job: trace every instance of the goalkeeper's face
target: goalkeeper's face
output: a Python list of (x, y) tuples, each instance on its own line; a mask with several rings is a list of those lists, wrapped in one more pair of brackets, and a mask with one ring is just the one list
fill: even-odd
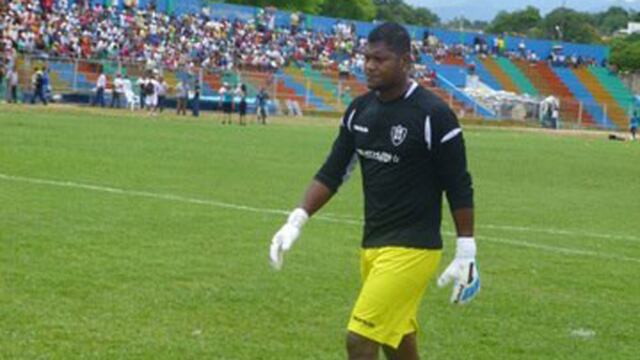
[(404, 81), (408, 75), (409, 63), (408, 55), (402, 55), (395, 52), (391, 49), (383, 42), (368, 43), (364, 52), (365, 58), (365, 73), (367, 77), (367, 85), (371, 90), (380, 91), (384, 91), (390, 89)]

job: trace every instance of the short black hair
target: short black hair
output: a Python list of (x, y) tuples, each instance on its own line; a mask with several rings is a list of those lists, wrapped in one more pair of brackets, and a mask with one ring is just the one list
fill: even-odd
[(394, 22), (387, 22), (378, 26), (371, 31), (368, 36), (368, 43), (383, 43), (394, 52), (399, 55), (404, 55), (410, 53), (411, 40), (408, 31), (401, 25)]

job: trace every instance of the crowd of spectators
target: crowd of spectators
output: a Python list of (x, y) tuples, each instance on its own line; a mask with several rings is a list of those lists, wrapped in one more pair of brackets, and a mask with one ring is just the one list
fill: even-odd
[(550, 52), (546, 58), (541, 58), (541, 56), (533, 50), (527, 48), (526, 42), (522, 39), (518, 40), (517, 45), (509, 47), (505, 36), (492, 37), (488, 42), (484, 36), (475, 36), (472, 43), (468, 45), (461, 43), (450, 45), (440, 41), (436, 36), (428, 32), (425, 32), (422, 43), (419, 50), (424, 53), (432, 56), (437, 63), (441, 63), (449, 58), (458, 59), (463, 60), (470, 55), (474, 55), (484, 58), (489, 56), (498, 57), (502, 56), (512, 59), (525, 60), (532, 64), (542, 61), (548, 62), (550, 66), (563, 67), (572, 67), (576, 68), (586, 66), (601, 66), (605, 67), (608, 65), (605, 58), (600, 63), (594, 57), (586, 57), (573, 53), (570, 55), (566, 55), (561, 45), (555, 46)]
[(351, 67), (358, 59), (363, 64), (363, 59), (355, 55), (358, 48), (364, 46), (365, 40), (355, 36), (354, 27), (338, 21), (334, 33), (312, 32), (306, 28), (304, 14), (292, 13), (291, 26), (275, 27), (275, 9), (267, 8), (259, 12), (250, 21), (230, 20), (211, 16), (206, 7), (202, 12), (175, 16), (157, 11), (153, 6), (143, 9), (83, 5), (84, 2), (15, 0), (10, 0), (0, 10), (0, 46), (6, 59), (12, 59), (16, 53), (24, 53), (53, 58), (109, 59), (129, 63), (144, 63), (150, 68), (160, 67), (171, 70), (180, 68), (201, 67), (212, 69), (251, 68), (261, 70), (276, 70), (292, 62), (310, 63), (318, 67), (336, 67), (345, 62)]
[[(216, 71), (236, 69), (275, 71), (292, 63), (309, 64), (318, 69), (336, 69), (342, 78), (348, 78), (355, 72), (363, 72), (365, 61), (362, 51), (367, 38), (357, 37), (354, 23), (337, 21), (331, 33), (310, 31), (304, 13), (291, 13), (290, 26), (278, 27), (275, 20), (276, 9), (271, 7), (260, 9), (252, 19), (233, 21), (210, 14), (208, 7), (199, 12), (176, 16), (157, 11), (153, 5), (139, 10), (136, 1), (124, 1), (124, 8), (106, 7), (99, 4), (90, 5), (88, 1), (46, 0), (0, 0), (0, 74), (10, 75), (17, 54), (23, 53), (45, 58), (104, 59), (128, 63), (144, 64), (147, 69), (185, 70), (189, 72), (196, 68)], [(507, 46), (505, 37), (486, 38), (479, 35), (469, 45), (461, 43), (450, 45), (439, 40), (433, 33), (425, 32), (422, 41), (413, 42), (413, 56), (417, 60), (424, 54), (432, 55), (437, 63), (449, 58), (465, 59), (470, 54), (481, 56), (504, 56), (536, 62), (545, 60), (554, 66), (578, 66), (598, 65), (594, 59), (575, 55), (566, 56), (560, 48), (555, 48), (547, 59), (542, 59), (522, 41), (516, 46)], [(417, 66), (417, 73), (428, 83), (435, 83), (435, 72), (427, 67)]]

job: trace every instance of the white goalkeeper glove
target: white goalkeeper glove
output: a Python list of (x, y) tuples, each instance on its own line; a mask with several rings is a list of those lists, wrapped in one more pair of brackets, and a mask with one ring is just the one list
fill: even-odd
[(285, 225), (281, 227), (279, 231), (273, 236), (270, 249), (270, 260), (271, 264), (276, 270), (280, 270), (283, 264), (283, 258), (284, 252), (288, 251), (299, 236), (302, 228), (308, 219), (309, 217), (306, 211), (300, 207), (291, 212)]
[(438, 279), (437, 283), (439, 287), (443, 287), (453, 281), (454, 283), (453, 292), (451, 298), (451, 303), (464, 304), (469, 302), (476, 296), (480, 289), (480, 278), (475, 259), (476, 253), (476, 244), (473, 237), (459, 237), (457, 241), (456, 252), (455, 258)]

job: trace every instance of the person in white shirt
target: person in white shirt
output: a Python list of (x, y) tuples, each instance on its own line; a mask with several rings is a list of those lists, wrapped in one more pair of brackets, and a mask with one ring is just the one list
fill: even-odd
[(188, 98), (188, 90), (189, 92), (188, 84), (182, 81), (179, 81), (176, 88), (177, 110), (177, 115), (186, 115), (186, 109)]
[(96, 93), (93, 104), (91, 105), (95, 106), (99, 103), (101, 107), (105, 107), (105, 101), (104, 94), (107, 82), (107, 80), (106, 75), (102, 72), (100, 72), (100, 74), (97, 80), (96, 85)]
[(18, 97), (17, 93), (18, 93), (19, 78), (19, 74), (17, 70), (18, 69), (13, 68), (10, 72), (8, 76), (9, 94), (9, 98), (8, 102), (17, 103)]
[(132, 110), (134, 110), (135, 105), (137, 100), (136, 101), (136, 96), (133, 90), (133, 86), (131, 80), (128, 76), (129, 75), (125, 75), (122, 81), (123, 94), (126, 101), (126, 106)]
[(226, 82), (224, 82), (222, 87), (219, 89), (218, 93), (220, 98), (219, 103), (219, 107), (222, 108), (223, 114), (223, 119), (222, 124), (231, 124), (232, 120), (231, 114), (232, 112), (233, 93), (230, 89), (230, 85)]
[(157, 83), (157, 91), (158, 97), (157, 110), (162, 113), (164, 109), (165, 105), (166, 98), (167, 92), (169, 87), (167, 82), (165, 81), (163, 77), (159, 77), (159, 79)]
[(159, 82), (154, 78), (156, 77), (152, 75), (147, 81), (145, 88), (145, 95), (146, 105), (151, 115), (156, 112), (158, 103), (158, 91), (160, 86)]
[(111, 105), (112, 108), (116, 107), (119, 108), (121, 107), (121, 99), (124, 93), (124, 83), (119, 73), (116, 73), (115, 78), (113, 84), (112, 98)]

